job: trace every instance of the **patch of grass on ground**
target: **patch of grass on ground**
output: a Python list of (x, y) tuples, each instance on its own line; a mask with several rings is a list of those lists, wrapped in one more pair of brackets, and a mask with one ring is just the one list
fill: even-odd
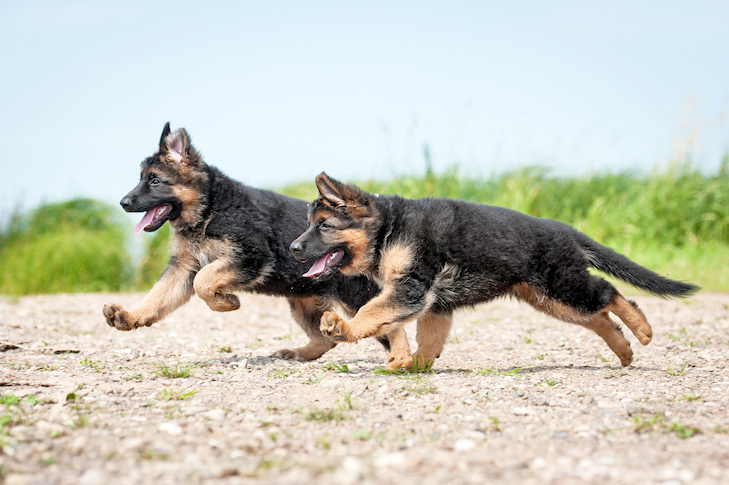
[(196, 367), (195, 363), (187, 364), (181, 364), (180, 362), (170, 365), (163, 363), (154, 364), (155, 368), (155, 374), (161, 377), (170, 378), (186, 378), (191, 376), (193, 371)]

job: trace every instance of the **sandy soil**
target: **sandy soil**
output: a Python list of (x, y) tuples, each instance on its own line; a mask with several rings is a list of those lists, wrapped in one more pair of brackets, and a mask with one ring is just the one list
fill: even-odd
[(654, 328), (654, 341), (645, 348), (629, 335), (635, 354), (634, 364), (625, 369), (596, 335), (537, 313), (517, 302), (502, 301), (459, 312), (444, 353), (430, 373), (394, 375), (381, 372), (384, 352), (374, 340), (339, 346), (314, 363), (298, 363), (268, 358), (277, 349), (305, 344), (304, 334), (289, 317), (285, 300), (242, 294), (242, 310), (228, 314), (214, 313), (196, 299), (156, 326), (125, 333), (107, 327), (100, 311), (104, 303), (114, 301), (133, 309), (144, 295), (63, 295), (0, 299), (0, 385), (4, 403), (0, 408), (0, 480), (6, 484), (253, 483), (381, 484), (504, 483), (714, 484), (729, 482), (729, 295), (703, 294), (681, 302), (636, 296)]

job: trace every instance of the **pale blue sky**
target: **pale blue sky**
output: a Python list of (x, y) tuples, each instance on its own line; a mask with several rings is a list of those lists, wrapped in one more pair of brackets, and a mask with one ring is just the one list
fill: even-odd
[(524, 165), (543, 164), (565, 174), (653, 167), (689, 153), (700, 168), (713, 171), (729, 145), (729, 2), (613, 1), (518, 1), (220, 2), (91, 1), (15, 2), (0, 0), (0, 155), (0, 220), (19, 202), (25, 207), (82, 195), (115, 203), (137, 183), (139, 162), (154, 151), (164, 122), (186, 127), (208, 163), (253, 186), (276, 187), (291, 181), (311, 180), (321, 169), (347, 181), (423, 170), (422, 146), (429, 143), (437, 169), (458, 163), (468, 172), (485, 175)]

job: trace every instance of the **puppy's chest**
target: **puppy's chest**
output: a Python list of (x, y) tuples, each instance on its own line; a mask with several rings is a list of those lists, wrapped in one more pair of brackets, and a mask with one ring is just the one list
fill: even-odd
[(228, 257), (232, 257), (234, 253), (234, 245), (230, 242), (226, 240), (207, 238), (200, 241), (194, 241), (182, 238), (175, 241), (174, 252), (178, 258), (183, 259), (196, 266), (201, 268), (220, 258)]

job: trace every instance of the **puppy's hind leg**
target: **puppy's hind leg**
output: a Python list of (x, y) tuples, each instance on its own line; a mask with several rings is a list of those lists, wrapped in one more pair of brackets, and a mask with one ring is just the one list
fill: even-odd
[[(594, 306), (598, 308), (595, 312), (585, 312), (565, 303), (548, 297), (538, 288), (523, 283), (514, 287), (514, 296), (528, 303), (538, 310), (566, 322), (574, 323), (594, 331), (606, 342), (609, 347), (619, 358), (623, 366), (629, 365), (632, 360), (633, 353), (629, 343), (615, 323), (609, 318), (609, 311), (613, 310), (607, 306), (600, 308), (598, 302)], [(606, 281), (598, 278), (588, 281), (588, 283), (594, 281), (605, 288), (607, 292), (616, 291)]]
[(331, 301), (323, 297), (309, 297), (307, 298), (293, 298), (289, 299), (292, 315), (296, 321), (311, 339), (305, 346), (293, 349), (282, 349), (273, 353), (271, 357), (302, 361), (306, 361), (315, 360), (331, 349), (336, 346), (336, 342), (323, 336), (319, 330), (322, 313), (331, 306)]
[(616, 294), (609, 305), (604, 309), (611, 312), (619, 317), (639, 340), (641, 344), (646, 345), (652, 341), (652, 329), (644, 314), (634, 302), (627, 300), (619, 294)]
[(441, 354), (452, 325), (452, 314), (448, 313), (427, 313), (418, 320), (416, 339), (419, 347), (413, 357), (413, 365), (417, 367), (430, 367), (433, 363)]
[(604, 340), (608, 346), (619, 358), (622, 366), (628, 366), (632, 361), (633, 353), (629, 342), (624, 336), (617, 325), (609, 317), (607, 310), (603, 310), (596, 313), (594, 318), (588, 322), (581, 325), (596, 332)]
[(387, 365), (387, 370), (393, 370), (399, 368), (410, 368), (418, 370), (426, 370), (430, 368), (434, 362), (441, 354), (452, 325), (452, 315), (449, 313), (427, 313), (418, 318), (416, 339), (418, 346), (417, 351), (411, 356), (407, 356), (407, 358), (393, 361)]
[(389, 342), (389, 351), (386, 368), (390, 370), (408, 365), (407, 363), (410, 358), (410, 348), (406, 333), (403, 327), (401, 326), (394, 329), (385, 336)]

